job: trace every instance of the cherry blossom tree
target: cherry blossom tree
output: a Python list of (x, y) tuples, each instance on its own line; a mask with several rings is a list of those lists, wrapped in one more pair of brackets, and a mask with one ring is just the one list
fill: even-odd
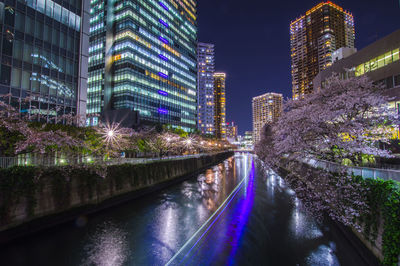
[(284, 112), (277, 122), (264, 127), (260, 142), (256, 144), (255, 151), (263, 161), (273, 168), (280, 167), (287, 170), (286, 179), (302, 201), (307, 210), (313, 213), (317, 217), (321, 217), (325, 213), (344, 224), (361, 229), (355, 218), (368, 209), (365, 200), (366, 192), (358, 182), (348, 175), (344, 167), (337, 173), (331, 173), (322, 169), (312, 169), (303, 163), (305, 159), (325, 159), (342, 163), (344, 159), (350, 159), (356, 164), (363, 154), (374, 156), (391, 157), (390, 151), (381, 149), (377, 142), (388, 142), (393, 135), (393, 129), (398, 120), (397, 114), (388, 107), (388, 97), (382, 96), (382, 87), (375, 84), (365, 76), (343, 80), (335, 75), (327, 80), (324, 88), (306, 96), (299, 100), (290, 100), (284, 104)]
[(354, 159), (361, 154), (386, 157), (390, 156), (390, 151), (380, 149), (376, 141), (388, 142), (393, 135), (393, 124), (397, 123), (397, 113), (389, 109), (387, 97), (382, 96), (382, 87), (375, 84), (365, 76), (342, 80), (336, 74), (327, 80), (325, 88), (308, 95), (300, 100), (289, 100), (285, 105), (285, 112), (273, 127), (275, 152), (280, 156), (287, 155), (289, 159), (306, 158), (312, 156), (325, 158), (341, 163), (344, 158)]
[[(55, 149), (64, 147), (73, 149), (73, 147), (82, 146), (84, 142), (69, 135), (65, 132), (61, 130), (45, 130), (46, 123), (36, 127), (32, 124), (27, 116), (24, 116), (17, 110), (2, 99), (0, 99), (0, 128), (2, 131), (12, 135), (17, 135), (18, 137), (17, 141), (13, 145), (13, 153), (18, 154), (26, 152), (31, 152), (46, 153), (50, 147), (51, 148)], [(10, 96), (6, 95), (2, 97), (8, 98)]]

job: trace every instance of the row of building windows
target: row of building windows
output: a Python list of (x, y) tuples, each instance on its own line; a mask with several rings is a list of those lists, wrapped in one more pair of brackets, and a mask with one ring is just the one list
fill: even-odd
[(26, 0), (26, 4), (30, 7), (36, 10), (41, 13), (46, 15), (65, 25), (70, 27), (78, 31), (80, 30), (81, 18), (66, 8), (56, 3), (51, 0)]
[(180, 106), (172, 107), (174, 106), (166, 106), (159, 103), (155, 102), (148, 98), (144, 97), (135, 97), (127, 95), (115, 95), (116, 100), (113, 104), (115, 109), (126, 108), (135, 109), (133, 110), (139, 111), (141, 115), (149, 118), (155, 121), (162, 119), (165, 122), (171, 121), (181, 122), (187, 124), (196, 125), (195, 115), (193, 114), (191, 119), (181, 117), (173, 114), (177, 113), (181, 116), (180, 110)]
[[(147, 28), (151, 28), (153, 31), (157, 29), (148, 25), (147, 25), (146, 21), (137, 15), (134, 11), (130, 10), (126, 10), (116, 15), (115, 19), (117, 20), (121, 20), (127, 18), (131, 18), (143, 25), (143, 26)], [(156, 44), (160, 44), (170, 52), (175, 55), (179, 57), (181, 57), (180, 53), (177, 52), (169, 46), (163, 43), (161, 44), (159, 39), (155, 38), (155, 41), (153, 40)], [(188, 59), (182, 56), (182, 59), (194, 67), (195, 66), (195, 62)], [(148, 34), (149, 33), (141, 32), (147, 37), (152, 36), (149, 38), (154, 38), (153, 36)], [(142, 42), (142, 44), (149, 47), (150, 44)], [(158, 30), (155, 34), (159, 34)], [(182, 34), (178, 31), (176, 32), (179, 32), (181, 36)], [(156, 23), (158, 22), (153, 22)], [(137, 40), (140, 41), (142, 40)]]
[[(195, 111), (196, 110), (195, 106), (183, 102), (172, 98), (167, 96), (160, 95), (159, 93), (152, 91), (148, 89), (142, 88), (138, 86), (132, 85), (134, 84), (124, 85), (128, 82), (132, 82), (134, 78), (134, 76), (129, 76), (133, 79), (120, 79), (118, 83), (115, 86), (113, 90), (114, 93), (122, 92), (126, 91), (127, 92), (132, 92), (158, 100), (160, 100), (181, 106), (184, 108), (187, 108)], [(120, 84), (122, 85), (117, 85)]]
[[(135, 73), (133, 74), (129, 72), (131, 71), (123, 71), (125, 72), (120, 72), (115, 74), (113, 80), (116, 82), (124, 80), (128, 80), (137, 82), (140, 84), (156, 89), (160, 88), (160, 84), (154, 80), (155, 75), (150, 73), (146, 72), (146, 74), (150, 74), (151, 80), (147, 78), (142, 77), (139, 75)], [(188, 95), (178, 92), (167, 87), (163, 87), (162, 89), (168, 93), (168, 94), (173, 95), (187, 101), (194, 103), (197, 99), (188, 96)]]
[(19, 60), (30, 64), (34, 64), (51, 70), (55, 70), (58, 72), (74, 77), (78, 76), (79, 67), (76, 59), (67, 58), (51, 52), (45, 49), (41, 49), (38, 47), (30, 45), (21, 41), (16, 40), (13, 44), (12, 56), (14, 60)]
[[(146, 67), (155, 71), (156, 72), (160, 72), (164, 74), (169, 75), (169, 71), (156, 65), (155, 64), (144, 59), (133, 53), (129, 52), (125, 52), (115, 57), (119, 60), (124, 59), (130, 59), (141, 64)], [(115, 48), (120, 49), (125, 46), (125, 47), (134, 48), (134, 51), (142, 54), (156, 62), (161, 60), (160, 58), (155, 56), (148, 52), (143, 48), (137, 46), (131, 43), (127, 44)], [(178, 69), (170, 64), (163, 64), (171, 70), (189, 79), (194, 79), (195, 82), (195, 78), (185, 72)], [(173, 74), (173, 78), (191, 88), (196, 89), (196, 85), (180, 78)]]
[(60, 105), (71, 106), (73, 107), (77, 105), (75, 99), (66, 98), (62, 97), (59, 95), (44, 95), (39, 92), (28, 91), (26, 90), (4, 86), (0, 86), (0, 95), (5, 95), (9, 94), (13, 97), (21, 98), (24, 99), (29, 96), (31, 97), (31, 100), (35, 100), (35, 99), (39, 100), (43, 103), (47, 103)]
[(385, 66), (389, 64), (399, 60), (399, 48), (393, 50), (381, 55), (366, 62), (357, 66), (355, 70), (355, 75), (358, 76), (364, 75), (366, 73), (376, 70)]
[[(153, 0), (148, 1), (161, 12), (162, 12), (164, 16), (169, 19), (164, 19), (168, 22), (169, 22), (170, 26), (180, 38), (179, 39), (177, 35), (175, 39), (176, 39), (180, 41), (183, 39), (187, 41), (187, 42), (191, 42), (187, 36), (191, 36), (192, 40), (196, 40), (196, 36), (195, 31), (192, 26), (186, 22), (183, 22), (182, 18), (172, 9), (170, 9), (167, 11), (163, 8), (162, 8), (160, 4)], [(140, 0), (143, 6), (144, 6), (152, 13), (158, 18), (162, 18), (163, 16), (154, 9), (147, 5), (145, 3), (143, 0)], [(176, 22), (180, 22), (180, 28), (186, 33), (186, 35), (181, 33), (175, 26), (175, 23), (179, 24), (179, 23)], [(183, 42), (181, 42), (188, 50), (194, 52), (193, 49)], [(175, 18), (170, 14), (172, 14), (177, 18)], [(189, 32), (189, 31), (189, 30), (193, 32)], [(157, 24), (157, 22), (154, 23)]]
[(400, 87), (400, 74), (392, 76), (390, 76), (384, 79), (380, 80), (374, 83), (383, 85), (386, 89), (390, 89), (396, 87)]
[(6, 32), (10, 32), (11, 36), (7, 37), (10, 42), (14, 39), (21, 39), (27, 42), (42, 42), (48, 50), (54, 46), (57, 48), (61, 48), (66, 50), (73, 54), (79, 54), (79, 33), (74, 31), (65, 31), (56, 26), (52, 26), (34, 19), (21, 13), (16, 12), (15, 24), (11, 25), (15, 28), (15, 32), (10, 29), (6, 28), (5, 29)]
[[(156, 62), (161, 62), (163, 65), (168, 66), (173, 69), (175, 69), (176, 68), (165, 61), (171, 61), (178, 65), (179, 66), (184, 70), (189, 70), (189, 67), (175, 59), (174, 57), (162, 52), (156, 47), (152, 47), (152, 50), (154, 50), (154, 52), (158, 53), (158, 56), (154, 55), (147, 50), (147, 49), (143, 48), (140, 46), (136, 45), (130, 41), (125, 41), (123, 42), (115, 45), (114, 50), (116, 52), (118, 52), (127, 48), (133, 49), (133, 50), (153, 59)], [(166, 58), (166, 60), (161, 61), (160, 58), (161, 56)]]

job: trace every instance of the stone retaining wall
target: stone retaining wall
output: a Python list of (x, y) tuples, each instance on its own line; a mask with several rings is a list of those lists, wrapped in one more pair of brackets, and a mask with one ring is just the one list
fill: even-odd
[[(34, 179), (27, 182), (33, 186), (30, 190), (16, 189), (8, 195), (0, 196), (0, 206), (2, 214), (0, 221), (0, 243), (4, 243), (13, 238), (73, 219), (80, 215), (95, 212), (110, 207), (170, 185), (199, 172), (232, 156), (233, 152), (220, 153), (193, 158), (165, 161), (161, 161), (144, 164), (134, 164), (114, 165), (101, 169), (106, 171), (105, 178), (100, 177), (93, 169), (70, 169), (70, 174), (65, 174), (68, 169), (61, 169), (56, 167), (48, 168), (41, 172), (39, 178), (23, 176), (16, 177), (22, 179)], [(3, 174), (0, 178), (11, 178)], [(38, 169), (33, 168), (36, 172)], [(4, 181), (2, 184), (4, 189)]]

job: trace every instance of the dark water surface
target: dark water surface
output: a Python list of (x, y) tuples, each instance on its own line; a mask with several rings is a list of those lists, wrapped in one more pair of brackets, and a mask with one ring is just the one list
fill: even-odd
[(173, 265), (343, 265), (364, 265), (365, 263), (345, 238), (328, 225), (318, 225), (299, 208), (300, 204), (293, 193), (278, 175), (265, 169), (251, 154), (238, 154), (218, 165), (207, 170), (197, 177), (155, 193), (107, 210), (89, 217), (80, 217), (74, 223), (66, 224), (14, 242), (2, 247), (0, 251), (0, 265)]

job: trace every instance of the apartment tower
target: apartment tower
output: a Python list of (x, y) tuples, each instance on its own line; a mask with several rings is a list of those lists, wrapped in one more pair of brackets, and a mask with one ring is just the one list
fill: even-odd
[(312, 92), (313, 88), (312, 81), (317, 74), (328, 67), (332, 65), (332, 53), (342, 47), (354, 48), (355, 31), (354, 30), (354, 20), (351, 14), (332, 2), (328, 1), (319, 4), (306, 12), (306, 14), (290, 23), (291, 66), (292, 80), (292, 95), (293, 99), (298, 99), (308, 93)]
[(238, 127), (236, 123), (232, 121), (231, 123), (226, 123), (226, 136), (229, 141), (236, 141), (238, 136)]
[(87, 112), (90, 117), (88, 123), (95, 126), (98, 122), (98, 115), (111, 110), (119, 110), (123, 112), (138, 111), (141, 123), (154, 124), (168, 124), (188, 131), (195, 130), (197, 123), (197, 60), (196, 56), (197, 42), (197, 25), (196, 0), (181, 1), (177, 0), (162, 1), (148, 0), (91, 0), (88, 95), (88, 101)]
[(214, 124), (214, 76), (213, 78), (214, 70), (214, 45), (205, 43), (198, 43), (197, 50), (197, 57), (198, 75), (197, 79), (198, 89), (197, 93), (198, 99), (198, 130), (200, 130), (202, 134), (210, 134), (214, 135), (215, 131)]
[(226, 74), (219, 72), (213, 74), (214, 80), (214, 120), (215, 136), (220, 139), (226, 139), (226, 101), (225, 88)]
[(255, 145), (260, 139), (260, 135), (265, 124), (275, 122), (282, 112), (283, 95), (278, 93), (265, 93), (265, 94), (255, 97), (252, 100), (253, 129), (253, 140)]

